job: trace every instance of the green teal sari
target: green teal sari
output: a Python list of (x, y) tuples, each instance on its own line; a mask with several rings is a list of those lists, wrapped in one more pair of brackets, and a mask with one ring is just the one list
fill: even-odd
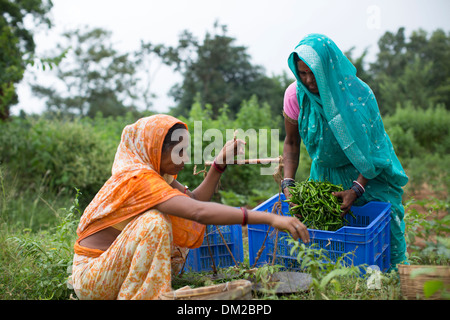
[[(345, 189), (349, 189), (360, 173), (369, 181), (365, 187), (366, 191), (354, 204), (360, 206), (372, 200), (391, 203), (391, 263), (394, 268), (396, 264), (406, 261), (404, 210), (402, 203), (403, 186), (407, 183), (408, 179), (396, 155), (389, 137), (385, 131), (375, 96), (369, 86), (356, 76), (356, 69), (330, 38), (320, 34), (310, 34), (299, 43), (289, 57), (288, 64), (297, 79), (297, 96), (300, 110), (298, 119), (299, 133), (312, 160), (310, 179), (320, 181), (326, 180), (336, 184), (341, 184)], [(305, 87), (300, 79), (296, 65), (296, 56), (307, 64), (315, 76), (319, 94), (312, 93)]]

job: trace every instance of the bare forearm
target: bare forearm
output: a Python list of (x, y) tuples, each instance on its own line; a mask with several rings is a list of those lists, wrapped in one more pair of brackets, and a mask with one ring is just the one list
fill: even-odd
[(296, 239), (300, 238), (305, 242), (309, 242), (309, 234), (306, 227), (297, 218), (291, 217), (285, 217), (280, 215), (263, 212), (253, 211), (247, 211), (247, 221), (244, 220), (245, 214), (241, 209), (216, 203), (199, 201), (183, 196), (176, 196), (155, 206), (155, 208), (167, 214), (177, 216), (204, 224), (209, 225), (230, 225), (246, 223), (251, 224), (266, 224), (283, 231), (288, 231)]
[[(198, 222), (209, 225), (213, 224), (216, 225), (225, 225), (242, 224), (244, 220), (244, 214), (241, 208), (237, 208), (231, 207), (216, 203), (211, 202), (204, 204), (206, 205), (198, 210)], [(247, 224), (266, 224), (271, 225), (273, 216), (272, 214), (262, 212), (247, 210), (248, 216)]]
[(299, 164), (300, 146), (301, 139), (298, 130), (298, 126), (285, 119), (285, 124), (286, 136), (284, 141), (283, 150), (284, 177), (294, 179)]
[(192, 192), (193, 197), (198, 200), (203, 201), (210, 201), (213, 195), (221, 176), (221, 173), (212, 166), (211, 166), (205, 178), (199, 186), (194, 190)]
[(285, 141), (283, 149), (283, 154), (284, 174), (284, 178), (295, 178), (295, 175), (298, 168), (299, 163), (300, 147), (294, 143), (290, 143), (286, 141)]
[[(157, 209), (168, 214), (182, 217), (186, 219), (193, 220), (202, 224), (211, 225), (225, 225), (242, 224), (244, 215), (241, 209), (224, 205), (219, 203), (199, 201), (180, 196), (168, 200), (156, 206)], [(272, 214), (248, 210), (248, 218), (247, 223), (252, 224), (272, 224)]]
[(359, 175), (357, 179), (357, 180), (364, 188), (367, 185), (368, 181), (369, 180), (364, 177), (362, 176), (364, 175), (360, 174)]

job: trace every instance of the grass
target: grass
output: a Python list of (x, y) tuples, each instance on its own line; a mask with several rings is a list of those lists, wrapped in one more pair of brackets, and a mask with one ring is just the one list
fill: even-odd
[(255, 293), (257, 299), (266, 300), (402, 300), (398, 274), (395, 272), (380, 274), (379, 281), (380, 287), (375, 289), (370, 284), (370, 274), (361, 275), (358, 267), (347, 266), (330, 261), (323, 251), (299, 245), (296, 249), (299, 258), (305, 266), (305, 271), (311, 275), (312, 282), (309, 290), (288, 294), (277, 294), (277, 283), (272, 281), (272, 274), (283, 270), (281, 266), (268, 264), (256, 269), (251, 269), (245, 264), (239, 268), (233, 267), (218, 270), (218, 274), (214, 275), (212, 272), (186, 273), (173, 279), (173, 285), (174, 289), (188, 285), (194, 288), (211, 285), (233, 280), (244, 279), (260, 284), (260, 289)]
[(73, 242), (76, 236), (75, 231), (81, 214), (79, 208), (79, 192), (75, 198), (62, 194), (48, 194), (39, 186), (30, 186), (20, 189), (16, 179), (7, 175), (0, 167), (0, 280), (0, 299), (4, 300), (43, 299), (65, 299), (69, 297), (71, 292), (66, 285), (69, 267), (73, 256)]
[[(80, 192), (75, 197), (62, 194), (47, 194), (44, 188), (39, 185), (22, 188), (14, 177), (9, 176), (0, 169), (0, 300), (70, 299), (74, 292), (67, 285), (72, 259), (76, 228), (81, 212), (79, 200)], [(312, 285), (308, 291), (289, 295), (276, 295), (271, 278), (272, 274), (280, 270), (278, 266), (267, 265), (256, 269), (251, 269), (247, 258), (242, 266), (218, 270), (223, 276), (217, 277), (211, 273), (185, 273), (173, 279), (174, 289), (187, 285), (199, 287), (236, 279), (247, 279), (260, 283), (265, 290), (257, 293), (257, 299), (301, 300), (336, 299), (365, 300), (402, 300), (399, 277), (396, 272), (381, 274), (379, 290), (368, 287), (368, 275), (362, 276), (358, 273), (358, 268), (326, 262), (326, 257), (320, 250), (310, 249), (297, 245), (295, 253), (312, 277)], [(410, 257), (413, 264), (435, 264), (448, 265), (450, 260), (448, 201), (433, 198), (419, 201), (410, 199), (406, 205), (407, 240), (409, 244)]]

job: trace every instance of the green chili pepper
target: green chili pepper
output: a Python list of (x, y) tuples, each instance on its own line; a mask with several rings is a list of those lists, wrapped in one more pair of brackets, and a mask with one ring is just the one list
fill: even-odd
[[(344, 191), (342, 185), (335, 185), (327, 181), (322, 182), (307, 180), (302, 182), (297, 182), (292, 186), (289, 187), (291, 195), (291, 198), (285, 201), (293, 203), (289, 212), (292, 216), (301, 217), (301, 221), (309, 228), (331, 231), (335, 231), (344, 226), (344, 223), (350, 223), (339, 215), (343, 212), (340, 208), (342, 200), (332, 195), (332, 192)], [(351, 216), (356, 219), (354, 215), (350, 212)]]

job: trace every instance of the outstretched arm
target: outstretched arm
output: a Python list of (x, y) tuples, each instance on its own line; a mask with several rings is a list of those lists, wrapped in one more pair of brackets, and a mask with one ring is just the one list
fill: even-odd
[[(165, 213), (195, 221), (199, 223), (208, 225), (212, 224), (219, 225), (243, 224), (243, 211), (240, 209), (212, 202), (197, 201), (197, 200), (182, 196), (176, 196), (168, 200), (155, 206), (155, 208)], [(278, 215), (264, 212), (252, 211), (248, 211), (248, 218), (247, 222), (250, 224), (267, 224), (279, 230), (289, 232), (294, 239), (302, 239), (305, 243), (309, 242), (309, 234), (307, 228), (297, 218)]]

